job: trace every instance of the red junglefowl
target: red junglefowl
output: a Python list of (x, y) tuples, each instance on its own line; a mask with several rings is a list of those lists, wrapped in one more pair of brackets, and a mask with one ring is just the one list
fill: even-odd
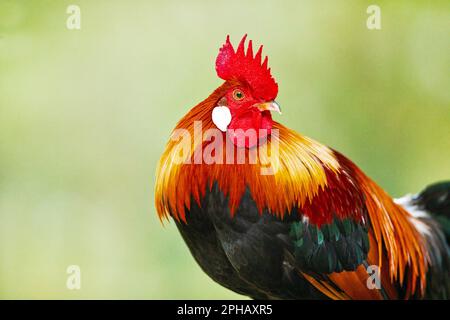
[(339, 152), (299, 134), (272, 120), (271, 111), (281, 112), (275, 100), (279, 88), (269, 70), (267, 56), (262, 62), (262, 45), (254, 55), (251, 41), (246, 45), (245, 35), (235, 51), (228, 36), (216, 59), (216, 72), (225, 82), (208, 97), (193, 108), (179, 121), (161, 158), (157, 169), (155, 199), (157, 211), (161, 220), (172, 217), (197, 263), (214, 281), (238, 293), (257, 299), (400, 299), (417, 298), (448, 299), (450, 291), (449, 255), (450, 217), (450, 181), (434, 184), (417, 195), (394, 200), (352, 162)]

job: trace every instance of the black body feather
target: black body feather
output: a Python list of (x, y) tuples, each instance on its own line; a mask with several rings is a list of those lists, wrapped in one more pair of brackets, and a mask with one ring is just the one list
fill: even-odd
[[(196, 261), (211, 278), (228, 289), (255, 299), (329, 299), (302, 276), (302, 272), (321, 280), (326, 280), (326, 275), (333, 272), (352, 271), (362, 264), (367, 267), (366, 257), (369, 251), (368, 226), (350, 219), (341, 220), (334, 218), (332, 223), (318, 227), (310, 223), (294, 210), (281, 219), (265, 210), (260, 215), (248, 189), (247, 189), (233, 218), (230, 213), (227, 198), (214, 183), (212, 190), (207, 190), (200, 206), (192, 199), (192, 204), (186, 215), (187, 223), (176, 221), (177, 227)], [(448, 226), (449, 216), (450, 182), (429, 187), (412, 201), (411, 205), (430, 214), (419, 218), (433, 231), (426, 235), (431, 262), (427, 275), (426, 299), (447, 299), (450, 291), (450, 253), (445, 238), (449, 236)], [(398, 287), (399, 298), (404, 296), (403, 289)], [(363, 216), (367, 214), (365, 206), (360, 209)], [(387, 298), (385, 291), (381, 288), (381, 295)]]
[(360, 264), (364, 262), (368, 251), (367, 230), (353, 221), (348, 220), (340, 221), (335, 220), (333, 224), (322, 226), (320, 229), (303, 221), (297, 214), (286, 214), (283, 220), (265, 211), (260, 215), (249, 191), (245, 192), (235, 216), (231, 217), (226, 196), (215, 186), (207, 192), (200, 207), (193, 201), (190, 209), (187, 214), (187, 224), (177, 221), (177, 226), (196, 261), (211, 278), (222, 285), (236, 292), (258, 299), (324, 299), (328, 298), (314, 287), (301, 275), (301, 271), (313, 274), (355, 269)]

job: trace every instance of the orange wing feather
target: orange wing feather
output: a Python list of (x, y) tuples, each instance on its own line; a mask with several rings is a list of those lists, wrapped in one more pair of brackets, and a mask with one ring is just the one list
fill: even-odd
[[(413, 295), (423, 296), (426, 288), (426, 278), (429, 262), (429, 258), (423, 238), (413, 225), (409, 214), (400, 206), (394, 203), (391, 197), (369, 178), (355, 165), (341, 155), (337, 153), (338, 159), (353, 168), (358, 182), (364, 193), (371, 226), (369, 234), (370, 248), (367, 261), (369, 265), (375, 265), (379, 267), (381, 284), (389, 299), (399, 298), (396, 287), (397, 283), (406, 288), (405, 299)], [(335, 285), (347, 296), (353, 299), (385, 299), (377, 289), (369, 289), (366, 284), (369, 275), (363, 265), (360, 265), (357, 270), (350, 272), (333, 273), (328, 276), (329, 281)], [(319, 290), (323, 289), (323, 283), (306, 278)], [(333, 292), (329, 292), (328, 297), (333, 298), (339, 297)], [(417, 293), (417, 285), (419, 285), (419, 292)]]

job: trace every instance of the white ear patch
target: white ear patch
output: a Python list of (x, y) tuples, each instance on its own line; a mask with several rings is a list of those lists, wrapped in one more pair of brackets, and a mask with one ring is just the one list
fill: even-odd
[(227, 128), (231, 121), (231, 113), (228, 107), (224, 106), (218, 106), (213, 109), (212, 114), (212, 119), (213, 123), (217, 126), (217, 128), (224, 132), (228, 129)]

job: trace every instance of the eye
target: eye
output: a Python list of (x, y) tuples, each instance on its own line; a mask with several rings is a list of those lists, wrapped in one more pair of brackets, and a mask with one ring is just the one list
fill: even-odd
[(241, 90), (237, 89), (233, 91), (233, 97), (234, 99), (239, 101), (240, 100), (244, 99), (245, 95), (244, 94)]

